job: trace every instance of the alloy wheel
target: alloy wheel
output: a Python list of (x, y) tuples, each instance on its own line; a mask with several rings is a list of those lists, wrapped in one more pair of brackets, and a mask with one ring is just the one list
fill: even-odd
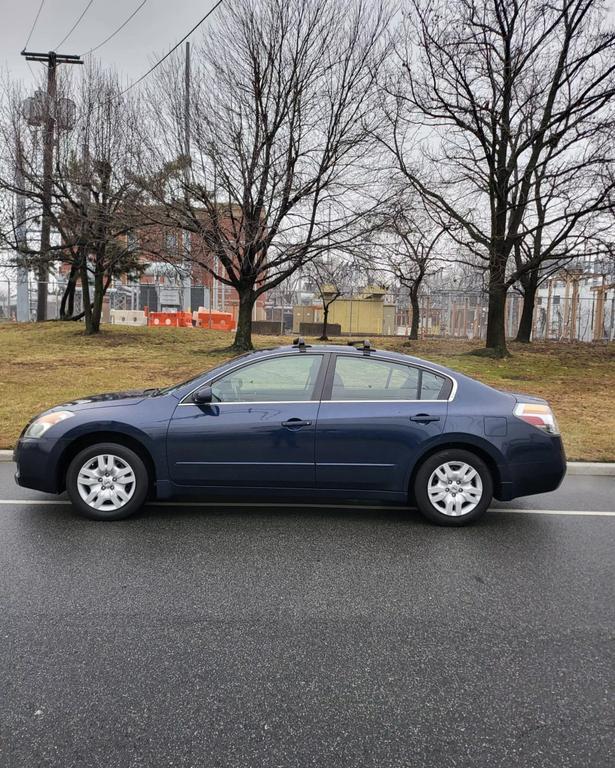
[(113, 454), (101, 454), (88, 459), (81, 468), (77, 477), (77, 486), (80, 497), (91, 508), (102, 511), (115, 511), (121, 508), (133, 497), (136, 487), (136, 478), (133, 468), (123, 459)]
[(467, 463), (459, 461), (449, 461), (438, 466), (432, 473), (428, 482), (428, 497), (431, 504), (438, 512), (451, 517), (459, 517), (470, 513), (478, 506), (483, 494), (483, 485), (480, 475), (476, 469)]

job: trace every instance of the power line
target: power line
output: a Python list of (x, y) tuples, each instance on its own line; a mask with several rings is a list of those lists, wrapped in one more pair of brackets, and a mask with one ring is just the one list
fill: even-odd
[[(103, 107), (118, 99), (142, 81), (167, 59), (177, 48), (185, 42), (196, 29), (203, 24), (225, 0), (218, 0), (215, 4), (171, 49), (146, 72), (136, 80), (131, 83), (124, 89), (115, 95), (100, 102), (99, 106)], [(144, 0), (132, 15), (134, 15), (148, 0)], [(88, 54), (84, 54), (76, 58), (81, 58)], [(103, 46), (104, 40), (98, 47)], [(130, 20), (128, 18), (124, 25)]]
[(39, 18), (41, 12), (45, 2), (45, 0), (41, 0), (39, 7), (33, 22), (26, 41), (23, 47), (23, 51), (27, 48)]
[(218, 0), (215, 4), (173, 47), (146, 72), (143, 75), (133, 82), (119, 94), (121, 96), (141, 82), (147, 77), (175, 51), (179, 46), (185, 42), (196, 29), (208, 19), (211, 14), (222, 4), (224, 0)]
[(118, 27), (107, 37), (97, 45), (92, 48), (82, 55), (84, 57), (91, 54), (101, 48), (123, 29), (149, 0), (142, 0), (131, 14), (126, 18), (122, 24)]
[(62, 47), (62, 46), (69, 38), (80, 23), (95, 0), (89, 0), (85, 8), (75, 22), (69, 31), (61, 41), (56, 46), (56, 50)]
[(35, 74), (33, 69), (28, 60), (26, 60), (26, 64), (29, 70), (34, 81), (36, 81), (37, 77)]

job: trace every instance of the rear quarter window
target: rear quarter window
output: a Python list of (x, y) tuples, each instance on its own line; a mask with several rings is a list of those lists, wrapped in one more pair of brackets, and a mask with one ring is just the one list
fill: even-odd
[(446, 395), (444, 390), (448, 389), (447, 383), (450, 381), (442, 376), (433, 373), (429, 371), (423, 370), (422, 374), (421, 399), (424, 400), (432, 400), (445, 399)]

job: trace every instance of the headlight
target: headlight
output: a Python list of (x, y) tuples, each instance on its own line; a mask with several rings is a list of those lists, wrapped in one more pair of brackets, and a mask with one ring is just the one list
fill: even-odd
[(30, 424), (25, 433), (24, 437), (37, 438), (42, 436), (51, 426), (71, 417), (75, 414), (69, 411), (59, 411), (44, 415), (38, 418)]

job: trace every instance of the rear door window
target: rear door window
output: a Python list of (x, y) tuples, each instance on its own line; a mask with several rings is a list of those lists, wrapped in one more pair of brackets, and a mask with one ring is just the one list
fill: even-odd
[(341, 355), (336, 357), (332, 387), (331, 400), (343, 401), (364, 400), (380, 401), (387, 400), (416, 400), (425, 399), (430, 400), (445, 399), (442, 395), (446, 388), (446, 378), (414, 366), (368, 357), (352, 357), (348, 355)]
[(423, 369), (421, 379), (421, 390), (420, 399), (425, 400), (432, 400), (445, 399), (441, 395), (448, 381), (447, 379), (443, 377)]

